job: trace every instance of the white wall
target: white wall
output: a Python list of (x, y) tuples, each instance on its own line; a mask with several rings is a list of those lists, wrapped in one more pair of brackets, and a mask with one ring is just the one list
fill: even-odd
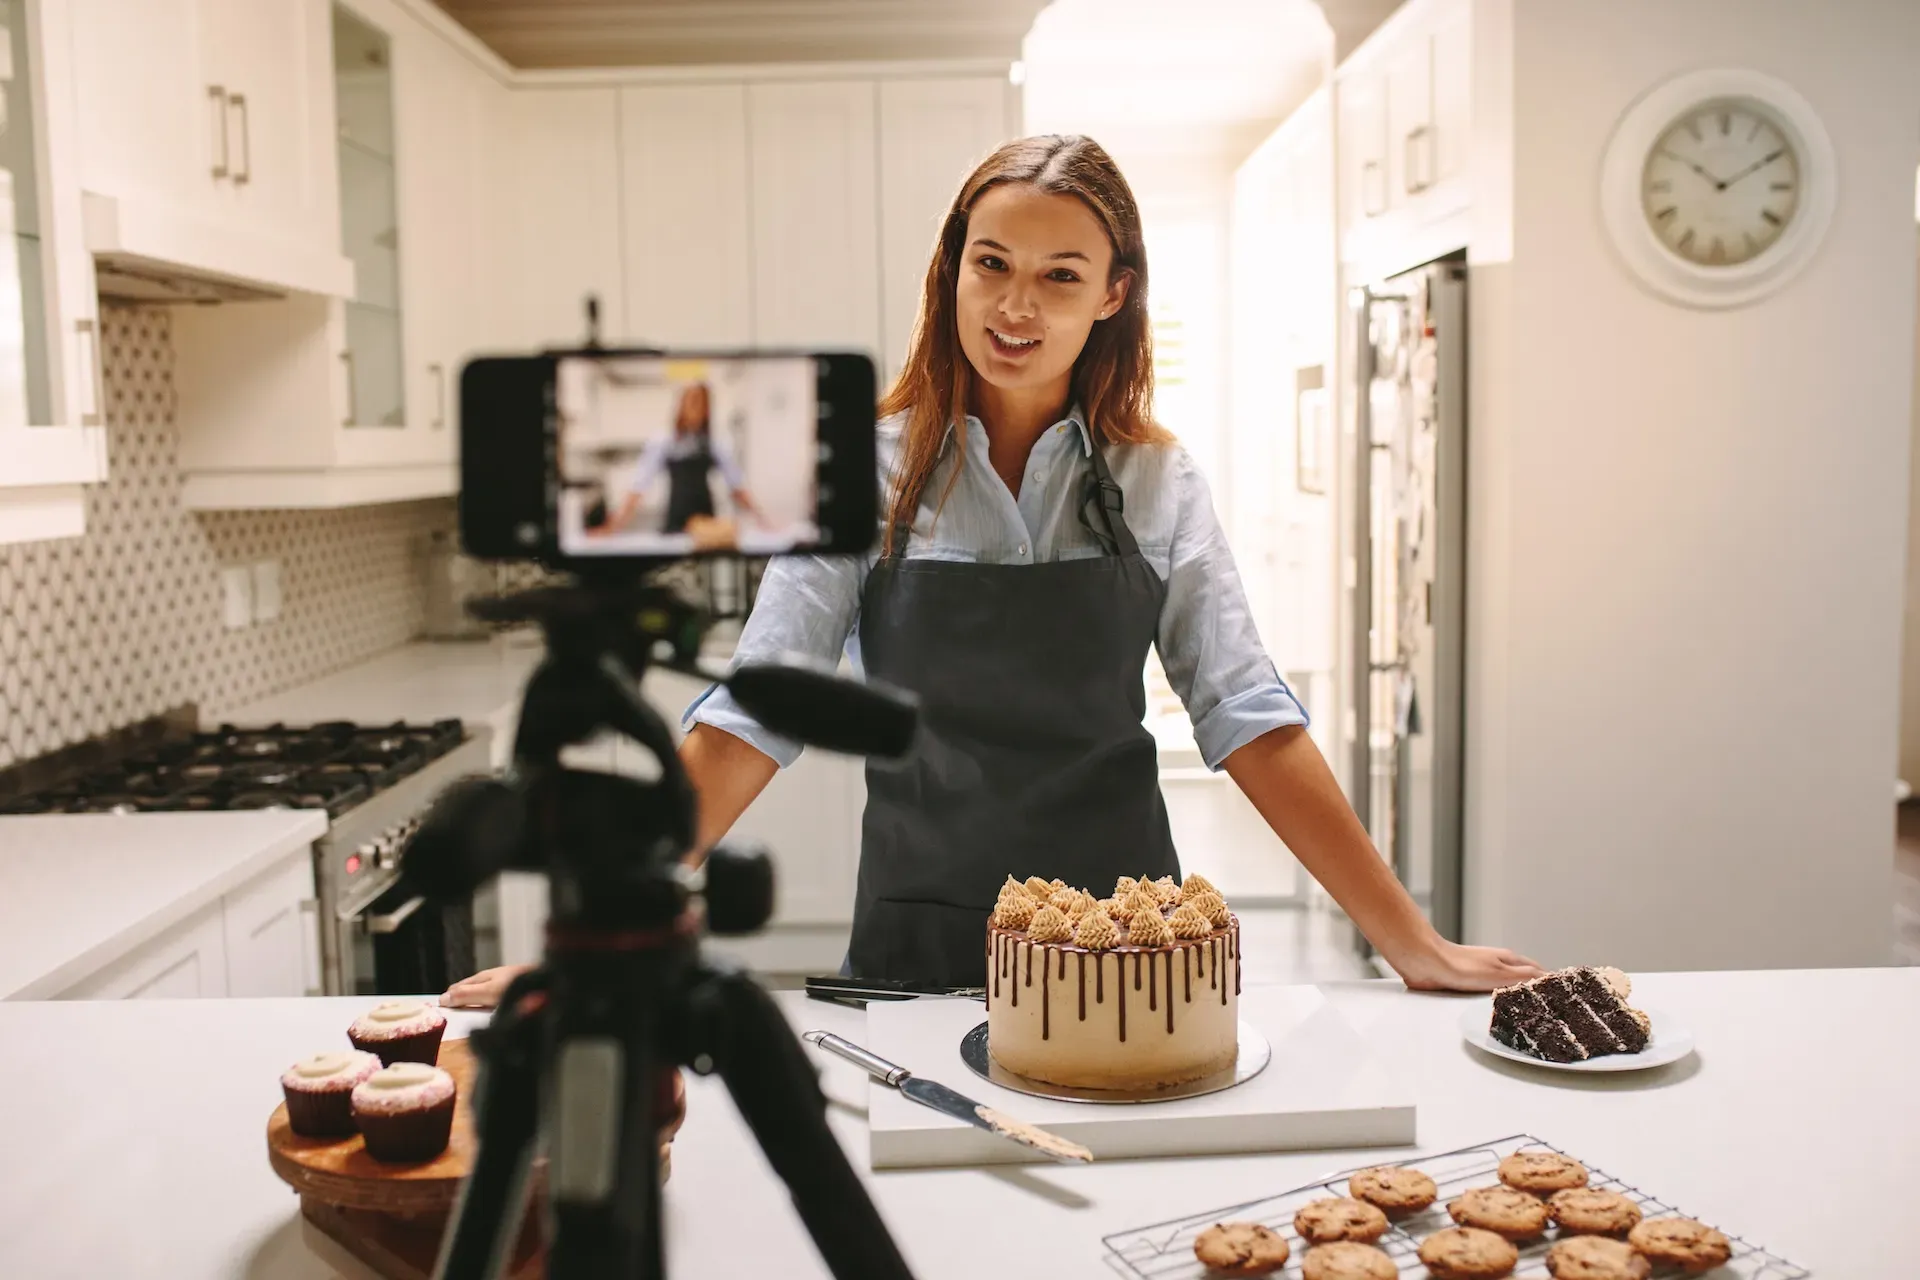
[[(1920, 503), (1910, 503), (1906, 557), (1906, 584), (1900, 725), (1899, 776), (1920, 793)], [(1909, 484), (1909, 494), (1920, 494), (1920, 352), (1915, 353), (1915, 398)], [(1920, 178), (1916, 182), (1916, 221), (1920, 223)], [(1916, 272), (1916, 287), (1920, 287), (1920, 272)]]
[[(1913, 170), (1920, 157), (1920, 6), (1857, 0), (1811, 7), (1795, 0), (1526, 1), (1513, 6), (1511, 256), (1478, 244), (1471, 296), (1473, 406), (1467, 834), (1470, 936), (1516, 946), (1548, 962), (1605, 962), (1636, 969), (1873, 964), (1889, 959), (1892, 808), (1914, 340)], [(1599, 222), (1595, 173), (1613, 123), (1636, 96), (1672, 75), (1706, 65), (1754, 66), (1793, 84), (1821, 114), (1836, 146), (1842, 193), (1818, 259), (1778, 296), (1744, 310), (1691, 312), (1643, 293), (1614, 261)]]

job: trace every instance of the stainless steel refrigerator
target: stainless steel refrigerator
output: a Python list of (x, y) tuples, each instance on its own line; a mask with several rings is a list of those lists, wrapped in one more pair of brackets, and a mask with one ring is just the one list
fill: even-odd
[[(1347, 774), (1351, 800), (1381, 852), (1442, 935), (1459, 940), (1463, 897), (1462, 824), (1464, 747), (1465, 533), (1468, 500), (1466, 351), (1467, 273), (1464, 261), (1450, 258), (1349, 292), (1351, 432), (1343, 435), (1349, 446), (1352, 567), (1347, 579), (1350, 645), (1347, 678), (1353, 729)], [(1356, 947), (1369, 959), (1374, 953), (1356, 931)]]

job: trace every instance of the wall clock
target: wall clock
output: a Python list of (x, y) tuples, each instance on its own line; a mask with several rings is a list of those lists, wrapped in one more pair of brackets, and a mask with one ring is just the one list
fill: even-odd
[(1609, 141), (1602, 164), (1601, 193), (1604, 222), (1625, 265), (1638, 280), (1662, 296), (1694, 307), (1727, 307), (1755, 302), (1781, 287), (1816, 254), (1836, 203), (1835, 159), (1829, 137), (1814, 110), (1792, 88), (1760, 72), (1709, 69), (1680, 76), (1651, 90), (1626, 111)]

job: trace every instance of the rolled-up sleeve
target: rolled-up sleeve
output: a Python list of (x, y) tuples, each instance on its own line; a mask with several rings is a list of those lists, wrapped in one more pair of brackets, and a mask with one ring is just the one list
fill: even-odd
[[(800, 657), (832, 665), (838, 662), (856, 620), (867, 561), (861, 556), (784, 556), (771, 560), (736, 648), (731, 667)], [(704, 722), (744, 740), (785, 768), (801, 756), (802, 744), (767, 730), (739, 707), (727, 689), (718, 684), (709, 686), (683, 713), (682, 727)]]
[(1280, 676), (1260, 640), (1237, 568), (1212, 503), (1209, 486), (1190, 457), (1181, 449), (1174, 478), (1178, 510), (1170, 546), (1170, 566), (1157, 640), (1162, 664), (1170, 684), (1188, 710), (1197, 747), (1208, 768), (1218, 772), (1226, 758), (1244, 744), (1278, 727), (1308, 724), (1306, 711)]

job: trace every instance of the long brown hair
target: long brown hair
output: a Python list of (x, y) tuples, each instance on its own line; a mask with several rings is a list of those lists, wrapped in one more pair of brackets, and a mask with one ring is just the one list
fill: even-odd
[(1007, 142), (981, 163), (965, 181), (945, 218), (926, 275), (906, 363), (879, 406), (880, 415), (908, 414), (893, 472), (884, 547), (892, 552), (894, 527), (911, 524), (923, 492), (938, 463), (948, 428), (966, 412), (973, 375), (959, 342), (956, 318), (956, 291), (971, 210), (984, 193), (997, 185), (1016, 183), (1081, 200), (1101, 222), (1114, 252), (1108, 285), (1124, 274), (1132, 276), (1126, 298), (1117, 313), (1095, 324), (1073, 368), (1072, 391), (1096, 443), (1160, 443), (1172, 438), (1152, 421), (1153, 375), (1151, 333), (1147, 315), (1147, 264), (1140, 216), (1133, 194), (1111, 157), (1093, 140), (1079, 135), (1044, 135)]

